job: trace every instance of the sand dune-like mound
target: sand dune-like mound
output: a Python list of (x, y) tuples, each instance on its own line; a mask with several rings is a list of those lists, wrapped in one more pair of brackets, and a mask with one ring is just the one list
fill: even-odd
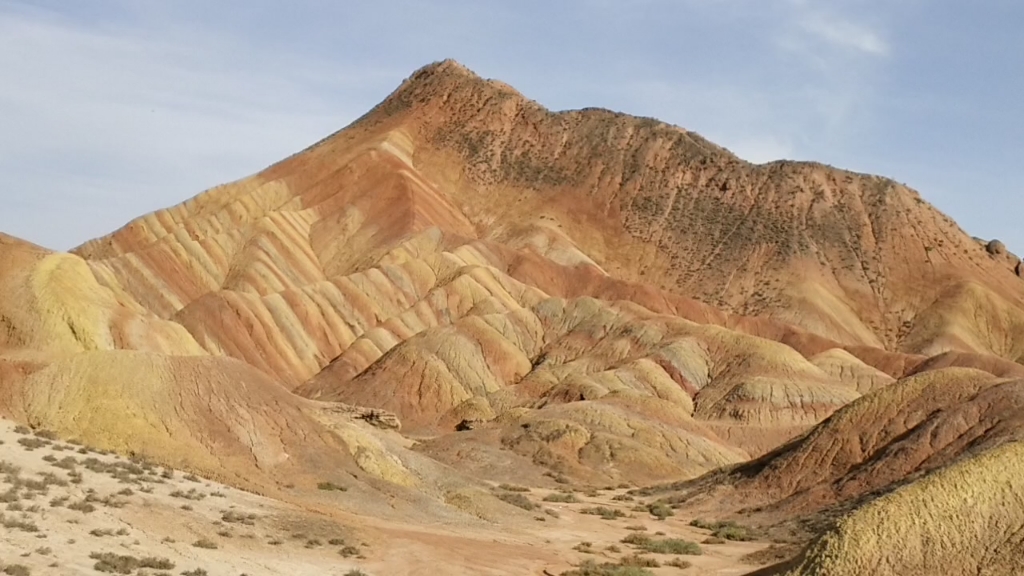
[(136, 351), (92, 351), (54, 362), (28, 377), (20, 386), (20, 400), (10, 407), (15, 414), (22, 414), (29, 424), (48, 428), (65, 437), (76, 437), (92, 445), (121, 452), (158, 455), (167, 463), (238, 483), (256, 480), (251, 475), (259, 473), (266, 475), (262, 480), (308, 474), (319, 467), (339, 471), (352, 468), (347, 448), (303, 408), (301, 400), (257, 370), (237, 360), (205, 356), (176, 357)]
[(180, 325), (162, 320), (133, 302), (119, 299), (117, 293), (99, 284), (85, 261), (74, 255), (51, 252), (8, 236), (1, 236), (0, 241), (0, 314), (4, 328), (0, 336), (0, 352), (17, 350), (26, 355), (65, 355), (88, 350), (117, 349), (147, 350), (167, 354), (179, 355), (204, 353), (189, 333)]
[(650, 490), (674, 501), (701, 506), (727, 497), (732, 511), (754, 512), (768, 522), (797, 517), (809, 517), (856, 507), (900, 486), (1007, 444), (1024, 440), (1024, 380), (1001, 378), (980, 370), (967, 368), (945, 368), (923, 372), (874, 391), (850, 403), (807, 434), (766, 455), (731, 469), (715, 472), (694, 481)]
[[(0, 341), (0, 411), (8, 417), (107, 449), (194, 471), (253, 490), (275, 490), (280, 484), (302, 482), (313, 485), (329, 476), (336, 480), (353, 473), (366, 481), (352, 484), (356, 489), (367, 490), (377, 481), (409, 485), (416, 472), (406, 469), (361, 420), (396, 427), (400, 425), (393, 415), (341, 404), (313, 402), (291, 394), (279, 381), (243, 361), (206, 352), (181, 324), (161, 318), (98, 282), (88, 264), (77, 256), (51, 252), (5, 235), (0, 239), (0, 314), (5, 328)], [(397, 444), (389, 450), (400, 452), (404, 449)]]
[(997, 576), (1011, 576), (1024, 570), (1024, 442), (1014, 441), (994, 448), (929, 475), (854, 511), (812, 545), (787, 574), (840, 576), (868, 574), (911, 576), (942, 574), (983, 574)]

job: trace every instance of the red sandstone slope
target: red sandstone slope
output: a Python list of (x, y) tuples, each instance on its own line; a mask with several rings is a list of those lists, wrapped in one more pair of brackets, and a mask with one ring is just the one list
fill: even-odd
[[(240, 224), (278, 210), (316, 215), (308, 230), (299, 223), (295, 238), (277, 238), (276, 281), (272, 287), (238, 285), (224, 270), (199, 286), (177, 288), (181, 305), (218, 286), (264, 293), (304, 285), (321, 274), (288, 269), (315, 256), (327, 277), (365, 268), (375, 255), (407, 234), (435, 226), (449, 234), (486, 239), (539, 254), (561, 264), (588, 266), (617, 278), (697, 298), (730, 311), (771, 316), (841, 342), (918, 353), (952, 349), (996, 354), (1015, 361), (1021, 354), (1022, 285), (1005, 253), (993, 255), (910, 190), (889, 180), (807, 163), (783, 162), (752, 166), (692, 133), (654, 121), (597, 110), (551, 113), (501, 83), (483, 80), (449, 60), (418, 71), (381, 104), (347, 129), (243, 182), (218, 189), (178, 207), (140, 220), (111, 236), (87, 244), (77, 251), (93, 261), (147, 248), (158, 251), (184, 237), (209, 240), (226, 225)], [(980, 318), (1004, 318), (998, 337), (987, 335)], [(289, 254), (288, 242), (303, 238), (311, 245), (300, 254)], [(249, 249), (263, 252), (254, 239), (247, 238)]]
[[(970, 571), (1013, 569), (983, 554), (991, 535), (1019, 529), (1019, 455), (1024, 344), (1024, 289), (1018, 260), (1001, 245), (977, 242), (908, 188), (886, 179), (798, 161), (752, 165), (685, 129), (595, 109), (552, 113), (500, 82), (484, 80), (450, 60), (422, 68), (358, 122), (255, 175), (146, 216), (63, 255), (0, 235), (0, 412), (111, 447), (266, 486), (285, 476), (310, 480), (327, 469), (350, 476), (357, 491), (451, 496), (453, 474), (424, 456), (495, 479), (555, 472), (594, 482), (650, 482), (689, 477), (736, 464), (685, 487), (675, 498), (729, 497), (730, 502), (787, 518), (831, 510), (853, 510), (790, 566), (798, 573), (925, 573), (935, 560)], [(869, 544), (902, 532), (947, 544), (873, 556)], [(393, 410), (418, 441), (415, 454), (402, 437), (377, 433), (352, 418), (391, 423), (390, 415), (347, 405)], [(982, 485), (988, 508), (965, 511), (956, 495)], [(992, 547), (1004, 556), (1020, 547), (1012, 536)], [(945, 518), (936, 529), (914, 523), (922, 514)], [(466, 491), (454, 499), (473, 505)]]
[[(539, 418), (558, 429), (583, 426), (577, 449), (633, 441), (623, 430), (652, 425), (650, 469), (616, 464), (649, 478), (698, 472), (749, 454), (763, 453), (867, 391), (884, 386), (934, 353), (955, 350), (984, 364), (1019, 359), (1024, 351), (1024, 289), (1004, 251), (986, 249), (910, 190), (889, 180), (807, 163), (749, 164), (691, 132), (650, 120), (598, 110), (551, 113), (500, 82), (485, 80), (448, 60), (419, 70), (366, 116), (321, 142), (245, 180), (216, 188), (180, 205), (142, 217), (116, 232), (77, 248), (99, 282), (120, 301), (181, 325), (209, 353), (240, 358), (307, 397), (389, 408), (413, 428), (448, 432), (461, 419), (493, 420), (496, 433), (538, 461), (548, 461), (552, 447), (525, 440), (512, 432)], [(667, 441), (680, 447), (674, 461), (653, 463)], [(579, 464), (573, 456), (552, 461), (571, 468)]]

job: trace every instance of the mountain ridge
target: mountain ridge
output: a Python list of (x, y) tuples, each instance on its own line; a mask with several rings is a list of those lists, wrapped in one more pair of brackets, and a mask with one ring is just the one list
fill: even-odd
[[(243, 482), (303, 506), (317, 498), (287, 491), (290, 477), (309, 484), (326, 470), (361, 498), (357, 507), (419, 522), (432, 512), (459, 523), (460, 514), (490, 519), (497, 502), (480, 484), (516, 482), (640, 485), (692, 478), (699, 489), (745, 469), (751, 477), (714, 486), (728, 495), (732, 489), (786, 522), (822, 511), (822, 501), (857, 515), (863, 486), (888, 491), (947, 470), (979, 457), (994, 445), (1019, 440), (1018, 378), (1024, 358), (1024, 284), (1014, 271), (1020, 261), (1000, 245), (974, 240), (916, 192), (892, 180), (804, 162), (751, 163), (683, 128), (595, 108), (553, 113), (503, 83), (484, 79), (452, 60), (417, 70), (380, 104), (345, 128), (258, 173), (134, 220), (63, 255), (0, 235), (0, 413), (114, 450), (138, 450), (159, 461)], [(852, 471), (881, 450), (895, 475), (865, 479)], [(953, 441), (936, 456), (926, 439), (932, 429), (954, 437), (967, 425), (976, 444)], [(888, 431), (867, 454), (860, 436), (878, 425)], [(792, 462), (819, 461), (822, 475), (808, 475)], [(855, 532), (834, 532), (829, 543), (865, 534), (863, 524)], [(936, 467), (899, 460), (910, 449)], [(910, 407), (893, 414), (872, 407), (901, 403)]]

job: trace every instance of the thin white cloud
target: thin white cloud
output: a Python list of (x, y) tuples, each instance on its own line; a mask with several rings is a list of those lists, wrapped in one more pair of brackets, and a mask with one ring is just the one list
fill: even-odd
[(800, 28), (808, 34), (836, 47), (847, 49), (874, 56), (886, 56), (889, 52), (889, 46), (879, 33), (863, 25), (831, 15), (820, 13), (804, 15), (799, 22)]
[(776, 135), (769, 134), (753, 136), (734, 136), (730, 138), (730, 150), (741, 158), (754, 163), (763, 163), (776, 160), (793, 158), (794, 152), (793, 146)]

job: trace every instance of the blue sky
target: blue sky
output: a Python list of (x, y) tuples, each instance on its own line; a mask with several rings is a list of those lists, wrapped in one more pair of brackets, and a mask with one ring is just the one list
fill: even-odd
[(59, 250), (115, 229), (137, 215), (179, 202), (207, 188), (251, 174), (342, 127), (376, 104), (419, 66), (451, 56), (486, 77), (501, 79), (552, 110), (598, 106), (660, 119), (696, 131), (753, 162), (792, 157), (888, 176), (915, 188), (974, 235), (1005, 240), (1011, 249), (1024, 254), (1024, 38), (1024, 3), (1017, 0), (833, 0), (565, 0), (493, 2), (482, 0), (300, 1), (94, 0), (90, 2), (0, 0), (0, 230)]

